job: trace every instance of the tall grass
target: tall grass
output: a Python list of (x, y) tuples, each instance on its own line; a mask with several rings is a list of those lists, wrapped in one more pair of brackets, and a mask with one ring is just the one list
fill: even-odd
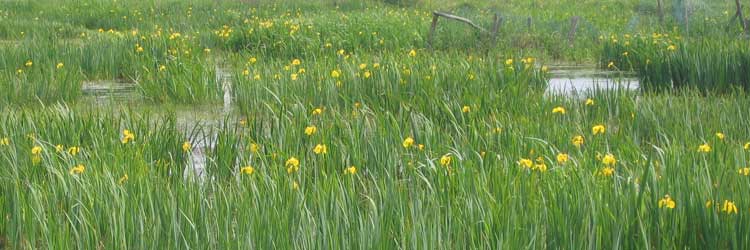
[[(450, 11), (470, 18), (489, 29), (496, 13), (505, 21), (496, 40), (458, 23), (443, 20), (438, 24), (432, 49), (452, 53), (470, 50), (480, 54), (504, 57), (521, 54), (548, 60), (594, 61), (600, 41), (594, 38), (599, 34), (608, 32), (621, 34), (635, 30), (643, 32), (653, 31), (653, 16), (638, 12), (630, 13), (620, 10), (646, 8), (635, 2), (619, 2), (615, 5), (591, 1), (572, 3), (514, 2), (501, 8), (490, 2), (480, 2), (460, 4), (436, 1), (415, 4), (416, 8), (405, 8), (374, 1), (328, 1), (312, 3), (259, 1), (253, 3), (221, 2), (214, 4), (203, 1), (175, 2), (144, 1), (140, 2), (119, 2), (101, 1), (89, 3), (70, 1), (8, 1), (1, 10), (0, 18), (9, 21), (0, 23), (0, 37), (9, 40), (0, 43), (5, 55), (2, 70), (7, 82), (17, 81), (10, 77), (28, 58), (53, 55), (67, 61), (71, 71), (81, 72), (88, 81), (122, 79), (137, 82), (147, 98), (157, 102), (193, 103), (218, 100), (221, 87), (209, 76), (215, 68), (211, 64), (220, 63), (227, 55), (222, 53), (246, 52), (263, 57), (313, 59), (334, 49), (357, 53), (398, 54), (406, 50), (426, 47), (432, 10)], [(47, 94), (17, 93), (18, 98), (8, 95), (5, 100), (21, 102), (35, 98), (48, 103), (77, 100), (79, 79), (59, 83), (55, 80), (28, 80), (58, 86), (65, 98)], [(715, 11), (706, 11), (703, 25), (694, 25), (693, 33), (701, 31), (697, 27), (717, 25), (722, 16)], [(573, 44), (567, 42), (571, 16), (582, 16), (581, 23)], [(725, 3), (704, 4), (704, 9), (729, 8)], [(159, 66), (176, 63), (166, 73), (156, 74)], [(146, 50), (138, 54), (135, 50), (138, 45)], [(532, 26), (527, 26), (528, 17), (532, 18)], [(201, 53), (205, 49), (213, 50), (213, 53)], [(633, 20), (644, 20), (630, 25)], [(711, 34), (723, 37), (727, 34)]]
[(215, 70), (217, 63), (209, 59), (210, 51), (191, 40), (191, 37), (175, 32), (157, 30), (149, 34), (143, 34), (136, 31), (125, 32), (109, 30), (85, 33), (80, 40), (58, 42), (60, 41), (43, 40), (23, 42), (16, 46), (1, 48), (4, 56), (0, 61), (0, 71), (4, 80), (2, 84), (9, 90), (2, 93), (4, 104), (14, 103), (18, 104), (35, 100), (50, 103), (61, 101), (70, 102), (76, 101), (81, 94), (81, 86), (84, 81), (91, 81), (115, 79), (138, 84), (144, 96), (153, 101), (160, 102), (168, 101), (178, 103), (214, 102), (220, 99), (223, 87), (217, 82)]
[(80, 96), (80, 89), (83, 78), (83, 74), (69, 56), (72, 52), (68, 47), (57, 50), (38, 50), (39, 46), (34, 45), (20, 49), (0, 48), (0, 53), (4, 55), (0, 62), (0, 89), (4, 90), (0, 94), (0, 107), (12, 104), (33, 103), (43, 102), (47, 103), (73, 101)]
[[(512, 1), (493, 11), (494, 2), (476, 1), (466, 5), (439, 1), (413, 3), (413, 7), (386, 5), (376, 1), (137, 1), (5, 1), (0, 6), (0, 39), (0, 79), (0, 248), (11, 249), (171, 249), (175, 248), (248, 249), (322, 249), (591, 248), (741, 248), (750, 243), (748, 228), (750, 162), (750, 97), (742, 91), (717, 94), (732, 86), (744, 86), (745, 42), (704, 41), (694, 38), (628, 36), (624, 25), (637, 14), (626, 11), (641, 1)], [(602, 62), (603, 67), (641, 72), (644, 88), (659, 89), (666, 83), (684, 88), (668, 92), (598, 91), (582, 100), (546, 94), (546, 63), (559, 59)], [(88, 105), (80, 100), (82, 81), (121, 79), (136, 84), (146, 100), (154, 106)], [(458, 24), (441, 22), (433, 48), (425, 48), (431, 9), (450, 10), (488, 26), (495, 11), (507, 19), (497, 43)], [(196, 114), (202, 104), (214, 104), (222, 95), (222, 71), (230, 74), (232, 106), (205, 121), (165, 111), (172, 102)], [(566, 25), (572, 15), (583, 15), (582, 30), (573, 47), (564, 42)], [(635, 33), (651, 33), (655, 16), (646, 16)], [(601, 31), (624, 35), (591, 39)], [(524, 24), (528, 14), (534, 18), (531, 29)], [(602, 57), (594, 56), (602, 45)]]
[(728, 40), (722, 39), (699, 41), (684, 41), (679, 37), (672, 39), (669, 35), (656, 34), (648, 36), (636, 36), (632, 38), (611, 38), (604, 46), (601, 64), (613, 68), (635, 71), (642, 80), (642, 87), (651, 90), (664, 90), (676, 88), (693, 88), (706, 92), (719, 92), (728, 93), (745, 90), (750, 87), (750, 79), (746, 73), (750, 68), (750, 54), (747, 41), (735, 39)]
[[(240, 110), (248, 112), (257, 110), (261, 106), (280, 111), (299, 105), (313, 105), (304, 108), (327, 107), (350, 107), (355, 103), (383, 109), (377, 111), (400, 112), (399, 109), (412, 107), (430, 107), (429, 117), (440, 117), (448, 109), (458, 112), (467, 104), (480, 111), (484, 105), (490, 105), (507, 95), (516, 95), (526, 91), (542, 91), (546, 86), (545, 73), (535, 66), (535, 58), (504, 58), (456, 54), (434, 53), (424, 50), (406, 50), (380, 56), (361, 56), (331, 49), (320, 57), (311, 60), (301, 59), (280, 60), (272, 58), (249, 56), (237, 59), (238, 68), (234, 77), (234, 94)], [(445, 107), (441, 101), (451, 105)]]
[[(148, 114), (125, 112), (125, 116), (55, 109), (39, 112), (14, 111), (3, 116), (1, 133), (11, 141), (0, 149), (0, 158), (6, 166), (0, 173), (5, 219), (1, 232), (11, 248), (26, 247), (86, 248), (100, 246), (112, 248), (236, 247), (343, 248), (375, 247), (448, 248), (466, 246), (486, 248), (531, 246), (543, 248), (566, 247), (728, 247), (748, 244), (743, 225), (750, 205), (743, 195), (748, 176), (737, 172), (747, 165), (748, 155), (742, 145), (750, 139), (745, 117), (748, 98), (744, 95), (705, 98), (688, 92), (674, 97), (644, 96), (637, 101), (630, 93), (591, 95), (594, 105), (566, 99), (541, 99), (533, 92), (498, 101), (497, 105), (468, 112), (445, 110), (446, 119), (428, 118), (429, 106), (414, 106), (410, 112), (390, 113), (377, 106), (326, 107), (320, 115), (298, 105), (268, 117), (248, 117), (219, 128), (214, 150), (207, 154), (206, 178), (202, 182), (176, 175), (190, 165), (181, 146), (185, 140), (195, 142), (166, 118), (147, 119)], [(617, 158), (612, 176), (603, 173), (602, 157), (608, 153)], [(523, 158), (547, 165), (547, 170), (526, 168), (517, 163)], [(294, 157), (300, 160), (300, 170), (288, 172), (287, 160)], [(725, 200), (734, 202), (739, 210), (737, 214), (722, 211)], [(136, 140), (123, 145), (122, 129), (132, 130)], [(658, 206), (666, 194), (677, 203), (674, 209)], [(35, 165), (31, 148), (42, 146), (41, 160)], [(605, 124), (606, 133), (593, 136), (591, 126)], [(584, 135), (585, 143), (577, 148), (570, 141), (575, 135)], [(319, 144), (327, 145), (327, 154), (316, 154), (313, 149)], [(69, 173), (76, 164), (86, 165), (83, 174)], [(305, 127), (313, 125), (319, 129), (312, 135), (304, 134)], [(568, 162), (556, 162), (558, 153), (568, 153)], [(564, 115), (550, 111), (558, 105), (567, 108)], [(416, 139), (407, 149), (402, 145), (406, 136)], [(713, 150), (701, 153), (697, 148), (706, 142)], [(255, 114), (269, 113), (264, 106), (255, 106)], [(79, 145), (81, 152), (72, 156), (67, 149)], [(448, 154), (452, 161), (444, 166), (439, 160)], [(254, 168), (253, 174), (239, 172), (248, 165)], [(55, 152), (55, 144), (63, 144), (65, 151)], [(344, 170), (355, 165), (354, 175)], [(118, 182), (127, 173), (128, 181)]]

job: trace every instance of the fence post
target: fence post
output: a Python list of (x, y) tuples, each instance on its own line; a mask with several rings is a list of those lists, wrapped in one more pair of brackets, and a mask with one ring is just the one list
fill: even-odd
[(493, 45), (496, 44), (497, 40), (497, 38), (500, 26), (502, 25), (503, 20), (502, 16), (501, 18), (498, 14), (495, 14), (494, 19), (493, 27), (492, 31), (492, 35)]
[(689, 17), (689, 6), (690, 2), (689, 1), (685, 1), (683, 2), (684, 14), (685, 28), (686, 32), (686, 36), (689, 36), (690, 27), (689, 22), (690, 24)]
[(437, 14), (433, 13), (433, 17), (431, 25), (430, 30), (428, 37), (428, 46), (431, 50), (432, 48), (432, 43), (438, 20), (439, 16)]
[(572, 47), (574, 46), (575, 38), (578, 26), (578, 23), (580, 18), (579, 16), (575, 16), (571, 18), (571, 28), (568, 35), (568, 42), (570, 47)]
[(663, 6), (662, 1), (664, 0), (657, 0), (657, 10), (658, 8), (659, 21), (662, 26), (664, 25), (664, 19)]
[(530, 15), (527, 19), (527, 22), (528, 32), (531, 32), (532, 26), (532, 18)]
[(739, 18), (740, 21), (744, 31), (747, 31), (748, 28), (744, 18), (743, 16), (741, 3), (740, 0), (735, 0), (737, 10), (734, 18)]

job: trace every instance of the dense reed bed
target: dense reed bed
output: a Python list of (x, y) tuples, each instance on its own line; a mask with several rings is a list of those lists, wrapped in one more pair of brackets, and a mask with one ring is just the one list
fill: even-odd
[[(750, 244), (750, 201), (746, 196), (750, 183), (750, 98), (747, 94), (748, 43), (737, 39), (737, 29), (712, 29), (730, 17), (732, 2), (709, 1), (694, 10), (690, 32), (670, 17), (662, 27), (652, 1), (472, 1), (211, 1), (48, 1), (0, 0), (0, 249), (471, 249), (742, 248)], [(548, 89), (553, 64), (561, 63), (598, 63), (607, 70), (636, 72), (641, 81), (639, 90), (601, 88), (576, 95), (558, 95)], [(431, 47), (426, 44), (433, 10), (447, 11), (467, 17), (489, 30), (495, 14), (504, 19), (496, 37), (441, 18)], [(570, 36), (572, 17), (580, 16), (577, 32)]]
[(609, 68), (635, 71), (642, 81), (644, 88), (650, 90), (667, 90), (677, 88), (687, 88), (696, 89), (706, 93), (730, 93), (738, 91), (744, 91), (750, 87), (750, 78), (746, 72), (750, 72), (750, 53), (747, 40), (737, 39), (723, 39), (685, 42), (681, 37), (655, 33), (651, 35), (628, 37), (611, 37), (604, 45), (602, 56), (601, 65)]
[[(378, 247), (447, 248), (462, 246), (485, 247), (661, 247), (742, 246), (749, 240), (744, 225), (750, 205), (742, 194), (747, 187), (748, 140), (748, 96), (709, 97), (686, 93), (671, 97), (655, 96), (636, 97), (626, 92), (592, 95), (589, 100), (542, 99), (533, 90), (486, 106), (453, 107), (449, 100), (433, 100), (417, 107), (406, 102), (392, 112), (382, 104), (351, 101), (350, 105), (322, 106), (290, 105), (283, 110), (270, 109), (274, 101), (247, 109), (248, 117), (224, 121), (220, 127), (178, 126), (170, 115), (152, 115), (129, 111), (82, 113), (56, 107), (43, 112), (16, 111), (3, 114), (1, 160), (6, 167), (0, 172), (4, 221), (0, 233), (10, 246), (71, 248), (172, 247), (310, 247), (331, 248)], [(194, 145), (204, 145), (199, 134), (215, 134), (205, 155), (207, 163), (203, 177), (196, 179), (189, 158)], [(443, 117), (436, 117), (431, 105), (444, 105)]]

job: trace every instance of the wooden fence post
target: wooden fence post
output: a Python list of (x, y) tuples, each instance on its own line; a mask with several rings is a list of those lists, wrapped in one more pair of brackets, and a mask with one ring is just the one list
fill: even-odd
[(660, 24), (663, 26), (664, 24), (664, 17), (663, 6), (662, 1), (664, 0), (657, 0), (657, 8), (659, 19)]
[(737, 10), (734, 17), (733, 17), (732, 21), (733, 23), (735, 19), (739, 19), (743, 28), (743, 32), (744, 30), (746, 33), (748, 28), (743, 15), (742, 10), (742, 6), (740, 0), (735, 0)]
[(574, 46), (575, 38), (577, 30), (580, 17), (579, 16), (575, 16), (571, 18), (571, 28), (568, 35), (568, 42), (570, 47), (572, 47)]
[(739, 20), (740, 25), (743, 29), (743, 32), (748, 33), (748, 25), (745, 21), (742, 9), (741, 1), (739, 0), (735, 0), (736, 7), (736, 11), (726, 27), (726, 31), (730, 31), (730, 30), (735, 22)]
[(527, 24), (528, 32), (531, 32), (532, 26), (532, 18), (530, 15), (527, 19)]
[(689, 36), (690, 27), (689, 22), (689, 6), (690, 2), (688, 1), (684, 1), (683, 4), (684, 14), (685, 28), (686, 32), (686, 36)]
[(498, 14), (495, 14), (494, 19), (493, 27), (492, 31), (492, 35), (493, 45), (496, 44), (497, 40), (497, 38), (500, 26), (502, 25), (503, 20), (502, 16), (501, 18)]
[(439, 16), (435, 13), (433, 13), (433, 17), (431, 25), (429, 34), (428, 35), (428, 46), (431, 50), (432, 48), (432, 43), (438, 20)]

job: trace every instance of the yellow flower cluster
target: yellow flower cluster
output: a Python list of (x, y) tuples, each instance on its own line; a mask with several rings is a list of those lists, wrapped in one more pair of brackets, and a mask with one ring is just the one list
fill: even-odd
[(725, 134), (721, 132), (718, 132), (714, 135), (720, 140), (724, 140), (725, 138)]
[(34, 146), (31, 150), (32, 156), (32, 163), (35, 165), (39, 164), (41, 161), (41, 154), (43, 150), (42, 147), (38, 146)]
[(522, 158), (516, 163), (519, 165), (526, 168), (531, 168), (533, 165), (533, 161), (529, 159), (523, 158)]
[(73, 146), (75, 147), (70, 147), (67, 152), (71, 155), (75, 156), (76, 155), (80, 152), (80, 149), (81, 148)]
[(255, 143), (251, 143), (248, 147), (248, 150), (253, 153), (258, 153), (260, 148), (260, 146), (259, 145)]
[(121, 185), (125, 183), (129, 178), (127, 174), (125, 174), (118, 180), (118, 184)]
[(223, 25), (221, 29), (214, 31), (214, 34), (221, 38), (226, 39), (230, 37), (233, 31), (234, 30), (230, 27), (226, 25)]
[(615, 173), (615, 169), (611, 167), (603, 167), (605, 168), (601, 169), (600, 174), (607, 177), (611, 176)]
[(580, 135), (577, 135), (576, 137), (575, 135), (571, 141), (571, 143), (575, 146), (580, 148), (584, 143), (584, 137)]
[(446, 154), (441, 157), (440, 160), (439, 159), (441, 165), (446, 167), (450, 165), (452, 162), (452, 158), (450, 154)]
[(707, 143), (704, 143), (698, 147), (698, 152), (704, 153), (708, 153), (712, 151), (712, 147)]
[(412, 137), (409, 137), (405, 138), (402, 144), (403, 147), (408, 149), (414, 145), (415, 141)]
[(252, 175), (255, 171), (255, 169), (251, 166), (247, 165), (249, 166), (246, 166), (240, 169), (240, 172), (243, 174)]
[(358, 169), (354, 166), (349, 166), (351, 167), (347, 167), (344, 171), (344, 174), (352, 175), (356, 174), (357, 170)]
[(75, 175), (82, 174), (85, 170), (85, 166), (81, 164), (78, 164), (70, 169), (70, 174)]
[(285, 165), (287, 168), (287, 173), (291, 174), (296, 172), (299, 171), (300, 162), (297, 158), (293, 157), (291, 157), (286, 161)]
[(559, 153), (556, 157), (556, 159), (559, 164), (563, 164), (567, 163), (569, 159), (569, 155), (564, 153)]
[(305, 128), (304, 133), (309, 136), (311, 136), (317, 133), (317, 127), (313, 125)]
[(733, 214), (731, 213), (737, 214), (738, 212), (738, 210), (734, 202), (727, 200), (725, 200), (723, 204), (722, 209), (721, 211), (726, 213), (727, 214)]
[(327, 154), (327, 146), (323, 144), (318, 144), (314, 147), (313, 152), (318, 155), (323, 154)]
[(181, 33), (177, 32), (173, 32), (172, 34), (171, 32), (168, 38), (170, 40), (174, 40), (178, 38), (182, 37)]
[(669, 195), (665, 195), (664, 198), (660, 199), (658, 202), (658, 207), (661, 208), (666, 208), (673, 209), (676, 207), (676, 203)]
[(564, 107), (555, 107), (554, 109), (553, 107), (552, 113), (555, 114), (566, 114), (566, 111)]
[(41, 154), (42, 150), (43, 150), (42, 147), (38, 146), (34, 146), (31, 151), (31, 152), (33, 155), (37, 155)]
[(262, 29), (263, 28), (267, 29), (273, 27), (274, 23), (270, 20), (266, 21), (264, 21), (259, 23), (259, 25)]
[[(372, 72), (380, 67), (380, 63), (375, 63), (373, 64), (371, 70), (366, 63), (362, 63), (358, 66), (361, 72), (356, 73), (356, 76), (361, 77), (365, 79), (369, 79), (373, 74)], [(339, 73), (341, 73), (335, 70), (334, 71), (334, 72)], [(337, 76), (334, 76), (334, 78), (338, 78), (338, 74)], [(337, 86), (341, 83), (337, 82)], [(332, 76), (334, 75), (332, 71)]]
[(615, 165), (617, 162), (616, 158), (611, 154), (606, 154), (602, 159), (602, 163), (606, 166), (610, 167)]
[(417, 54), (415, 50), (413, 49), (411, 50), (410, 50), (408, 54), (410, 58), (411, 57), (416, 57)]
[(122, 144), (127, 144), (135, 140), (135, 134), (130, 131), (126, 129), (122, 131), (122, 138), (121, 140)]
[(597, 125), (593, 127), (592, 128), (592, 134), (595, 135), (604, 134), (606, 131), (606, 129), (604, 125)]
[(594, 100), (589, 98), (589, 99), (586, 100), (585, 103), (586, 106), (592, 106), (596, 103), (595, 102)]
[(533, 171), (546, 172), (547, 170), (547, 166), (544, 161), (543, 157), (538, 157), (535, 162), (530, 159), (525, 158), (521, 158), (517, 163), (521, 167), (529, 169)]

